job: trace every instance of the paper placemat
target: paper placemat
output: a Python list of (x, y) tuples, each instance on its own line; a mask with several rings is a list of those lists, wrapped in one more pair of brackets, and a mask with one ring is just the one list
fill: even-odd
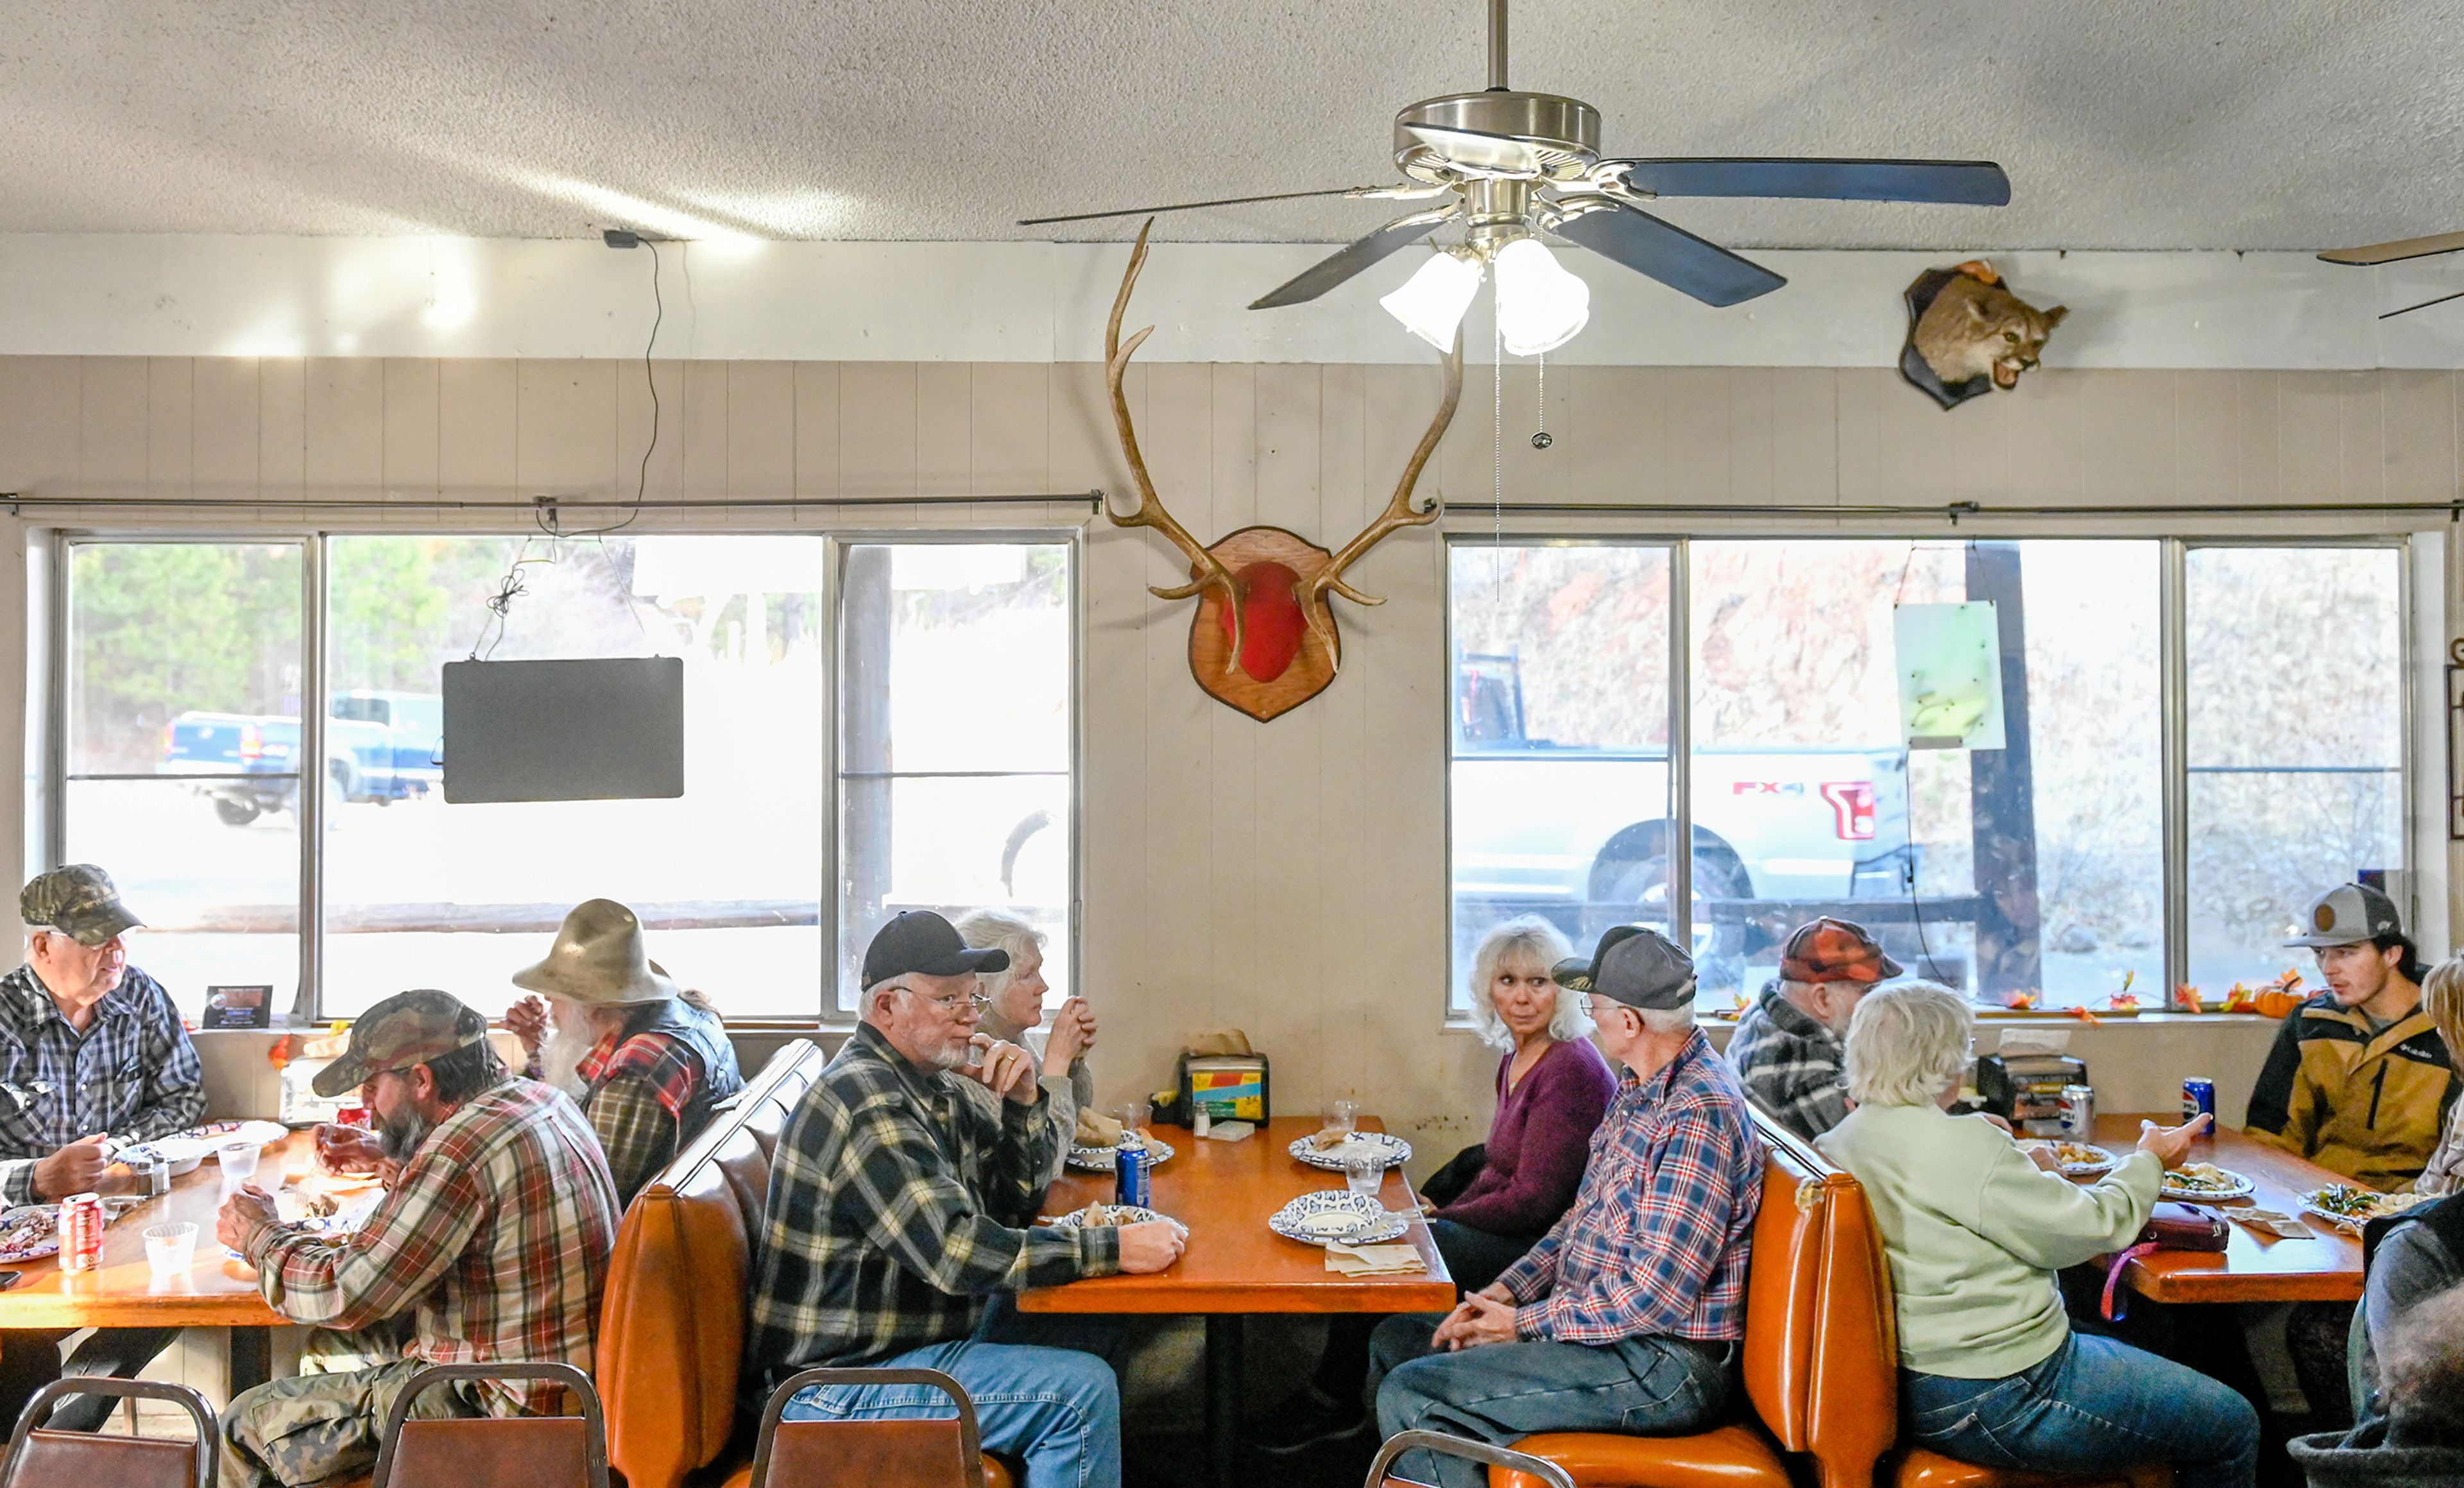
[(1329, 1241), (1325, 1247), (1327, 1270), (1348, 1276), (1425, 1273), (1426, 1267), (1416, 1247), (1407, 1243), (1374, 1244), (1353, 1246)]
[(2220, 1210), (2230, 1218), (2245, 1224), (2254, 1229), (2281, 1237), (2309, 1237), (2315, 1233), (2297, 1216), (2255, 1207), (2233, 1207)]

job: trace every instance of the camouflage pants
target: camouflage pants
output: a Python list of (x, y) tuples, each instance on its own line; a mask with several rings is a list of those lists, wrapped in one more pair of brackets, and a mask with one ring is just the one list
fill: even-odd
[[(319, 1331), (312, 1335), (297, 1377), (275, 1380), (239, 1394), (223, 1415), (220, 1488), (301, 1488), (340, 1477), (364, 1475), (374, 1466), (387, 1416), (424, 1362), (401, 1358), (389, 1339)], [(415, 1417), (431, 1419), (483, 1414), (484, 1411), (466, 1382), (425, 1390), (413, 1410)]]

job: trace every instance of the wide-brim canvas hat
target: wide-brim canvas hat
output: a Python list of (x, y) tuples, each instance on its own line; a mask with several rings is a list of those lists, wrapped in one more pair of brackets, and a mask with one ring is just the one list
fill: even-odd
[(682, 989), (647, 956), (641, 924), (632, 909), (617, 902), (603, 898), (583, 902), (567, 914), (546, 957), (512, 975), (513, 984), (524, 990), (589, 1006), (627, 1006), (668, 1000), (681, 996)]

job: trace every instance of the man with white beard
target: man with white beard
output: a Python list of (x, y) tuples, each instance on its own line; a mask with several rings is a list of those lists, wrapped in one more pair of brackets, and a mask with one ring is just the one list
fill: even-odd
[(628, 1201), (707, 1125), (718, 1103), (739, 1090), (744, 1083), (720, 1018), (700, 994), (682, 988), (647, 956), (638, 916), (611, 899), (592, 899), (570, 910), (546, 958), (512, 976), (514, 984), (534, 994), (508, 1011), (506, 1022), (531, 1054), (530, 1075), (563, 1090), (581, 1103), (603, 1146), (622, 1206)]

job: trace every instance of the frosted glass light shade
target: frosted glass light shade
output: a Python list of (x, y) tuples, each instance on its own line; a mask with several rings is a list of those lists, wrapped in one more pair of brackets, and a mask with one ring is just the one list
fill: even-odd
[(1378, 302), (1411, 332), (1443, 352), (1452, 349), (1459, 325), (1480, 287), (1484, 273), (1480, 263), (1439, 251), (1402, 286)]
[(1557, 348), (1581, 331), (1588, 319), (1589, 285), (1558, 264), (1546, 247), (1535, 239), (1522, 237), (1507, 245), (1494, 256), (1497, 321), (1506, 351), (1518, 356), (1533, 356)]

